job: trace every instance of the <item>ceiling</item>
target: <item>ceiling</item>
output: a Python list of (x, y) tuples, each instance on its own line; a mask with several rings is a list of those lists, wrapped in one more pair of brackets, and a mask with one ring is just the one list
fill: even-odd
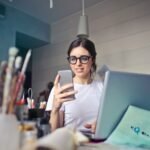
[[(50, 0), (0, 0), (0, 2), (4, 2), (3, 3), (19, 10), (25, 12), (25, 13), (37, 18), (38, 19), (42, 21), (50, 24), (50, 23), (58, 21), (58, 20), (70, 15), (79, 11), (81, 11), (82, 7), (82, 0), (53, 0), (53, 8), (50, 8)], [(104, 1), (105, 0), (85, 0), (85, 8), (89, 7), (96, 4), (97, 3)]]

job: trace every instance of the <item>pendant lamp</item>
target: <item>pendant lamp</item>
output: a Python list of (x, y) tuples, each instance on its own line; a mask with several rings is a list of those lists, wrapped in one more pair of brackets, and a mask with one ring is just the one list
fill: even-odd
[(85, 15), (85, 7), (84, 0), (82, 0), (82, 15), (80, 17), (78, 27), (77, 37), (83, 37), (88, 38), (89, 36), (89, 31), (88, 20), (88, 16)]

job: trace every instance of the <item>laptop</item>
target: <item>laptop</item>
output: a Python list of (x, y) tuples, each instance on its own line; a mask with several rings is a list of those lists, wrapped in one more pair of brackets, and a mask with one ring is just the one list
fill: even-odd
[(104, 87), (99, 108), (99, 110), (97, 120), (96, 131), (94, 135), (87, 134), (92, 140), (105, 141), (116, 127), (130, 104), (144, 109), (150, 110), (150, 75), (145, 74), (131, 73), (126, 72), (108, 71), (106, 74), (104, 82)]

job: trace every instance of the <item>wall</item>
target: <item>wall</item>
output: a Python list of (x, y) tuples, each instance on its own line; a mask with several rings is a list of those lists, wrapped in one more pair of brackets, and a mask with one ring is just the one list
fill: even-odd
[[(149, 60), (150, 54), (150, 10), (149, 8), (150, 4), (150, 0), (106, 0), (85, 10), (89, 18), (90, 34), (90, 38), (95, 42), (98, 55), (97, 58), (97, 63), (100, 68), (104, 64), (108, 65), (110, 69), (137, 72), (150, 73), (150, 58)], [(79, 12), (63, 19), (51, 25), (51, 32), (52, 30), (51, 38), (51, 45), (46, 46), (36, 50), (33, 56), (33, 88), (35, 92), (35, 97), (39, 91), (45, 88), (47, 82), (54, 79), (58, 69), (69, 68), (66, 59), (66, 53), (69, 43), (75, 38), (77, 31), (77, 26), (79, 18), (81, 13)], [(40, 61), (38, 60), (40, 56)]]
[(28, 15), (13, 8), (7, 7), (6, 10), (6, 14), (5, 18), (0, 18), (0, 60), (6, 60), (8, 57), (8, 50), (10, 46), (15, 46), (16, 38), (16, 32), (18, 32), (23, 33), (32, 37), (34, 37), (42, 41), (49, 42), (50, 42), (50, 27), (49, 25), (38, 20)]

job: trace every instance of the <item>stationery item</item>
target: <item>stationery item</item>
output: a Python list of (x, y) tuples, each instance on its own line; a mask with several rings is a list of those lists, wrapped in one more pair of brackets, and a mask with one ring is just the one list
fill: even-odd
[(15, 97), (14, 92), (15, 94), (15, 89), (18, 77), (19, 72), (21, 65), (22, 61), (22, 57), (18, 56), (17, 55), (15, 62), (15, 66), (12, 79), (11, 88), (10, 92), (11, 96), (11, 99), (9, 103), (8, 113), (13, 113), (14, 109), (15, 101)]
[(20, 100), (16, 101), (16, 105), (18, 106), (26, 104), (25, 103), (25, 95), (24, 97), (25, 94), (23, 92), (22, 98)]
[(6, 71), (7, 65), (8, 67), (7, 61), (2, 61), (0, 67), (0, 78), (3, 79), (4, 79), (5, 73), (6, 75)]
[(26, 55), (23, 66), (21, 72), (21, 74), (24, 74), (25, 72), (30, 59), (31, 54), (31, 50), (30, 48)]
[(22, 62), (22, 57), (21, 56), (17, 56), (15, 62), (15, 73), (16, 73), (20, 70)]
[(28, 95), (27, 100), (28, 108), (31, 109), (35, 108), (35, 102), (33, 98), (32, 99), (33, 91), (32, 93), (32, 88), (29, 88), (28, 91)]
[[(45, 118), (45, 109), (33, 108), (32, 109), (28, 109), (28, 119), (31, 120), (35, 120), (36, 118), (37, 122), (40, 120), (41, 120)], [(38, 119), (38, 120), (37, 121), (37, 119)]]
[(31, 109), (32, 107), (32, 99), (28, 97), (27, 98), (27, 103), (28, 109)]
[(110, 136), (106, 142), (108, 143), (117, 144), (126, 145), (134, 147), (150, 148), (150, 111), (146, 110), (133, 106), (129, 106), (125, 114), (119, 124)]
[(25, 60), (23, 64), (23, 66), (20, 73), (19, 73), (17, 81), (15, 91), (14, 93), (15, 97), (14, 95), (15, 98), (15, 102), (17, 99), (18, 95), (20, 92), (23, 86), (25, 79), (25, 72), (30, 58), (31, 54), (31, 50), (29, 50), (26, 55)]
[[(6, 73), (7, 66), (7, 62), (6, 61), (2, 61), (0, 67), (0, 109), (1, 109), (3, 96), (3, 95), (4, 81)], [(0, 111), (1, 113), (1, 110)]]
[(16, 55), (17, 55), (18, 51), (18, 49), (14, 47), (13, 47), (9, 49), (9, 55), (8, 66), (7, 70), (6, 75), (4, 86), (3, 100), (2, 107), (2, 113), (6, 113), (7, 107), (7, 105), (10, 99), (9, 94), (10, 96), (10, 86), (12, 78), (13, 67)]
[(39, 108), (41, 109), (45, 109), (46, 107), (46, 101), (41, 101), (40, 104)]
[(28, 109), (26, 112), (26, 108), (27, 106), (25, 104), (25, 97), (23, 92), (22, 98), (20, 100), (16, 101), (15, 106), (15, 112), (17, 119), (21, 121), (21, 122), (25, 121), (23, 120), (27, 118), (28, 120)]

